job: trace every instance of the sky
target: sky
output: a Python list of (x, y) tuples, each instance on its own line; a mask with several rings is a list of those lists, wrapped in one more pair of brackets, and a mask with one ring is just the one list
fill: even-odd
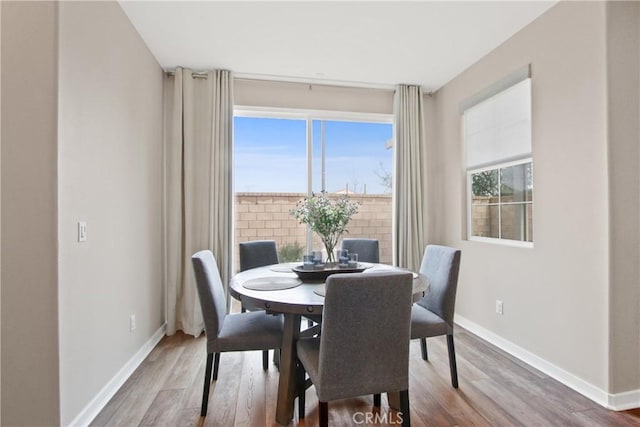
[[(306, 119), (284, 119), (235, 116), (234, 121), (234, 183), (236, 192), (307, 192), (307, 176)], [(392, 169), (392, 149), (386, 149), (386, 143), (393, 138), (392, 123), (325, 121), (326, 171), (326, 191), (333, 192), (345, 189), (347, 185), (352, 192), (356, 186), (356, 192), (361, 193), (365, 187), (368, 194), (382, 194), (388, 192), (376, 174), (390, 173)], [(313, 120), (313, 192), (321, 191), (321, 125), (319, 120)]]

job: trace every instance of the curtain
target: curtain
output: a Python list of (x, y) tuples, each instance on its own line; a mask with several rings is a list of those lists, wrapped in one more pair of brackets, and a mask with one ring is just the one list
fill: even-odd
[(230, 71), (218, 70), (208, 72), (206, 78), (194, 76), (192, 70), (177, 68), (173, 77), (167, 77), (165, 84), (165, 136), (165, 273), (167, 334), (171, 335), (179, 329), (196, 337), (205, 329), (198, 298), (190, 256), (199, 250), (210, 249), (216, 258), (223, 282), (227, 286), (231, 271), (232, 217), (232, 160), (233, 80)]
[(394, 192), (394, 223), (393, 227), (394, 261), (395, 265), (418, 271), (420, 266), (427, 238), (426, 197), (426, 153), (423, 96), (422, 90), (418, 86), (400, 85), (396, 89), (394, 104), (395, 128), (396, 137), (395, 142), (396, 146), (394, 168), (395, 177)]

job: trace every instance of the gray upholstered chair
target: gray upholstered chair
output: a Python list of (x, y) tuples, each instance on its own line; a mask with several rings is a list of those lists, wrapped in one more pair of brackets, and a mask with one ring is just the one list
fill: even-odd
[(434, 245), (427, 245), (419, 272), (427, 277), (430, 287), (429, 292), (412, 307), (411, 339), (420, 339), (423, 360), (428, 360), (426, 337), (446, 335), (447, 339), (452, 386), (458, 389), (458, 382), (453, 333), (453, 321), (461, 251), (450, 247)]
[(299, 339), (297, 343), (298, 370), (297, 374), (299, 419), (304, 418), (306, 372), (315, 387), (319, 402), (321, 426), (328, 426), (328, 401), (370, 394), (374, 394), (374, 405), (380, 406), (380, 392), (399, 392), (404, 425), (410, 425), (408, 385), (409, 349), (413, 278), (411, 273), (404, 272), (334, 274), (326, 280), (326, 294), (323, 315), (322, 332), (319, 337)]
[(240, 271), (244, 271), (250, 269), (263, 266), (275, 264), (279, 264), (276, 242), (272, 240), (258, 240), (256, 241), (243, 242), (239, 244)]
[[(240, 271), (244, 271), (250, 269), (279, 263), (276, 242), (272, 240), (258, 240), (239, 243), (239, 249)], [(266, 371), (268, 364), (268, 351), (263, 351), (263, 367)], [(243, 302), (241, 306), (241, 312), (245, 312), (248, 310), (260, 310), (263, 308), (255, 307), (246, 307)], [(274, 355), (274, 361), (276, 361), (278, 355)]]
[(358, 253), (358, 260), (362, 262), (379, 263), (379, 243), (377, 239), (346, 238), (342, 240), (341, 248), (349, 251), (349, 253)]
[[(277, 251), (276, 242), (272, 240), (257, 240), (239, 243), (240, 271), (244, 271), (250, 269), (279, 263), (279, 259)], [(312, 322), (321, 323), (321, 316), (311, 316), (307, 316), (310, 321), (309, 328)], [(263, 308), (255, 307), (246, 307), (242, 305), (241, 309), (244, 313), (247, 309), (252, 310), (259, 310)], [(268, 352), (263, 352), (263, 364), (267, 364)], [(278, 357), (274, 354), (274, 362), (278, 365)]]
[(282, 330), (283, 324), (281, 316), (269, 315), (262, 311), (230, 315), (227, 312), (226, 300), (219, 272), (212, 251), (204, 250), (192, 255), (192, 261), (200, 303), (204, 320), (207, 339), (207, 356), (201, 416), (206, 416), (213, 363), (213, 380), (217, 380), (220, 352), (237, 351), (280, 349), (282, 341)]

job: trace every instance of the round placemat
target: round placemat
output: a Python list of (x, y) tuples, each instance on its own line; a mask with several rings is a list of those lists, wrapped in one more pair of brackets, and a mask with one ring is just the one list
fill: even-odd
[(326, 295), (326, 288), (324, 284), (323, 284), (312, 291), (314, 292), (314, 293), (320, 296), (325, 297)]
[(292, 273), (292, 267), (289, 265), (277, 265), (270, 267), (270, 270), (275, 272), (288, 273)]
[(242, 285), (245, 288), (253, 290), (264, 291), (280, 290), (294, 288), (298, 286), (302, 283), (298, 278), (288, 277), (266, 277), (264, 278), (256, 278), (245, 281)]

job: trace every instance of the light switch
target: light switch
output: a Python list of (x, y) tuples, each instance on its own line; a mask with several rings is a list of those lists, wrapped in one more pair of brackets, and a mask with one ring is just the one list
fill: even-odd
[(79, 221), (78, 224), (78, 242), (83, 242), (87, 241), (87, 222), (85, 221)]

